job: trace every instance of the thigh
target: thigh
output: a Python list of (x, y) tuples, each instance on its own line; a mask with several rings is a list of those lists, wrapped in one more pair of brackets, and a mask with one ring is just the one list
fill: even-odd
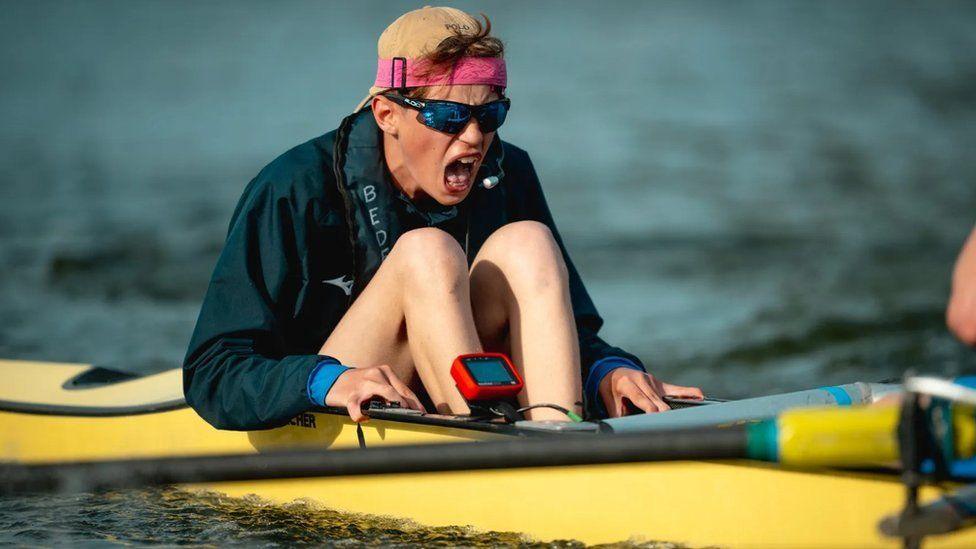
[(479, 251), (472, 264), (470, 271), (470, 290), (472, 310), (478, 335), (486, 351), (510, 354), (509, 328), (511, 316), (517, 313), (517, 304), (505, 274), (499, 264), (493, 257), (493, 247), (485, 246)]
[(565, 273), (565, 268), (560, 251), (548, 228), (536, 221), (518, 221), (502, 226), (488, 237), (473, 261), (470, 274), (471, 300), (475, 321), (479, 336), (486, 348), (508, 353), (511, 349), (510, 327), (518, 321), (522, 312), (518, 295), (527, 296), (544, 288), (554, 286), (550, 283), (558, 273)]
[(322, 346), (320, 353), (336, 358), (345, 365), (352, 367), (369, 367), (388, 364), (404, 382), (414, 385), (415, 370), (407, 342), (406, 327), (401, 298), (402, 289), (394, 265), (385, 261), (366, 287), (355, 300)]

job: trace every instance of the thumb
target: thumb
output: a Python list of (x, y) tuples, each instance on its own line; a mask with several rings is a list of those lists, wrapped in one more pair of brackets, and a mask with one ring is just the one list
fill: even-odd
[(363, 423), (369, 420), (368, 416), (362, 413), (361, 405), (362, 403), (360, 398), (352, 397), (347, 401), (346, 408), (351, 420), (357, 423)]

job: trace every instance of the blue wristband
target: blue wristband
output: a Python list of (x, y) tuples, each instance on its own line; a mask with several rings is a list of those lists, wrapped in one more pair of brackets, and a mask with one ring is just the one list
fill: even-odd
[(646, 370), (630, 360), (622, 357), (613, 356), (609, 356), (594, 362), (590, 369), (588, 376), (584, 384), (584, 390), (591, 413), (595, 414), (600, 418), (606, 418), (608, 414), (599, 394), (599, 387), (604, 377), (612, 371), (618, 368), (625, 368), (643, 372)]
[(341, 364), (339, 361), (331, 357), (326, 357), (318, 363), (311, 373), (307, 383), (307, 394), (310, 401), (317, 406), (324, 406), (326, 396), (338, 378), (350, 368)]

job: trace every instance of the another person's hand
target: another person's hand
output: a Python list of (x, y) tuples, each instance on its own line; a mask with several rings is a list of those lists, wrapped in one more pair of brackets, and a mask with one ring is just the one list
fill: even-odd
[(954, 292), (950, 301), (946, 316), (948, 326), (958, 339), (970, 346), (976, 346), (976, 286), (969, 293)]
[(952, 284), (952, 291), (946, 314), (946, 319), (948, 327), (960, 340), (969, 345), (976, 346), (976, 229), (968, 239), (961, 252), (954, 268)]
[(662, 382), (651, 374), (628, 368), (617, 368), (606, 374), (600, 383), (599, 392), (610, 417), (620, 417), (626, 415), (628, 402), (647, 413), (651, 413), (671, 409), (663, 400), (664, 396), (683, 398), (701, 399), (705, 397), (699, 388), (674, 385)]
[(416, 395), (396, 375), (387, 364), (374, 367), (364, 368), (352, 368), (341, 374), (326, 395), (325, 405), (337, 407), (346, 407), (350, 417), (355, 422), (365, 422), (369, 419), (360, 408), (372, 399), (377, 398), (390, 402), (399, 402), (401, 406), (420, 411), (426, 412)]

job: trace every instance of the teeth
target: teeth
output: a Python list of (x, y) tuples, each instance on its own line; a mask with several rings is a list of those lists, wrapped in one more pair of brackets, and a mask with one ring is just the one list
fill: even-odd
[(471, 170), (473, 169), (473, 165), (469, 162), (464, 162), (462, 158), (450, 164), (445, 171), (445, 181), (448, 186), (453, 189), (459, 191), (467, 188), (470, 183)]
[(458, 160), (462, 163), (467, 164), (473, 164), (475, 160), (474, 157), (465, 157)]

